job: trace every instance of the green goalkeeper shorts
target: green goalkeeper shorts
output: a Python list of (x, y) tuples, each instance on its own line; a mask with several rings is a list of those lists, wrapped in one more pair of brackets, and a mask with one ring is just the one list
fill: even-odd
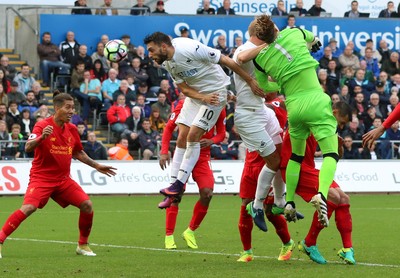
[(317, 141), (335, 134), (337, 129), (337, 121), (333, 114), (331, 100), (329, 96), (321, 90), (317, 90), (313, 92), (294, 94), (287, 98), (286, 105), (288, 113), (289, 131), (291, 137), (299, 139), (307, 139), (311, 132)]

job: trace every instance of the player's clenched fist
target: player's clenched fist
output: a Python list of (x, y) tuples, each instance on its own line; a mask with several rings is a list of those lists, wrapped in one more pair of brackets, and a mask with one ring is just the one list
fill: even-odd
[(42, 135), (42, 139), (46, 139), (53, 131), (53, 126), (49, 125), (47, 125), (43, 130)]

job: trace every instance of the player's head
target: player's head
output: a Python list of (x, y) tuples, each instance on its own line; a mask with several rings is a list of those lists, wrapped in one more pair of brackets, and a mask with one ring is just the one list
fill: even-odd
[(146, 44), (148, 52), (149, 52), (149, 57), (156, 61), (158, 64), (162, 64), (164, 61), (168, 59), (168, 48), (172, 46), (170, 37), (167, 35), (161, 32), (156, 32), (154, 33), (149, 35), (145, 37), (144, 42), (144, 44)]
[(273, 42), (277, 36), (279, 30), (272, 20), (270, 16), (266, 15), (261, 15), (256, 18), (256, 22), (255, 26), (256, 32), (256, 36), (261, 40), (269, 44)]
[(60, 121), (63, 123), (68, 123), (73, 115), (74, 113), (74, 100), (72, 96), (70, 94), (66, 93), (60, 93), (53, 98), (53, 102), (55, 113), (54, 118), (55, 116), (55, 119)]
[(341, 130), (352, 118), (352, 108), (346, 103), (342, 101), (338, 101), (340, 102), (337, 102), (332, 105), (333, 113), (337, 121), (338, 125), (338, 126)]

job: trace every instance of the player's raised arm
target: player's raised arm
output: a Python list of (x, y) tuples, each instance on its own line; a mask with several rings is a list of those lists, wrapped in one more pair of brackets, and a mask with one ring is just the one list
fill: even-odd
[(267, 44), (263, 44), (253, 48), (241, 51), (238, 55), (237, 58), (239, 65), (243, 64), (251, 60), (255, 59), (255, 58), (264, 47), (266, 47)]
[(258, 85), (258, 84), (255, 79), (251, 77), (251, 75), (244, 70), (232, 59), (226, 56), (222, 55), (221, 56), (219, 62), (220, 64), (228, 67), (241, 77), (251, 88), (254, 94), (258, 95), (258, 96), (262, 97), (264, 96), (264, 92)]
[(94, 168), (99, 172), (104, 174), (110, 177), (116, 175), (116, 172), (113, 170), (117, 170), (117, 169), (111, 166), (103, 165), (98, 163), (92, 159), (82, 150), (75, 152), (73, 156), (76, 159)]

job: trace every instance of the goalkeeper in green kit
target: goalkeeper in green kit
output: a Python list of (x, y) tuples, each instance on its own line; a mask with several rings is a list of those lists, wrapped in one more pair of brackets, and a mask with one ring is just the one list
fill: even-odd
[(310, 202), (317, 210), (320, 223), (325, 226), (329, 224), (326, 201), (329, 188), (333, 180), (338, 159), (338, 140), (336, 132), (337, 123), (332, 112), (330, 97), (322, 91), (316, 72), (317, 63), (310, 54), (308, 50), (318, 51), (321, 45), (318, 39), (312, 32), (298, 28), (286, 29), (280, 32), (269, 16), (264, 15), (257, 17), (256, 30), (256, 36), (267, 44), (250, 50), (246, 54), (248, 58), (254, 58), (257, 79), (261, 87), (265, 86), (262, 82), (276, 81), (287, 98), (285, 102), (288, 113), (289, 131), (291, 138), (292, 154), (287, 166), (286, 181), (286, 204), (283, 210), (287, 221), (297, 221), (294, 197), (299, 177), (301, 164), (304, 157), (306, 146), (306, 140), (311, 132), (317, 141), (323, 154), (323, 161), (319, 176), (319, 193), (313, 197)]

